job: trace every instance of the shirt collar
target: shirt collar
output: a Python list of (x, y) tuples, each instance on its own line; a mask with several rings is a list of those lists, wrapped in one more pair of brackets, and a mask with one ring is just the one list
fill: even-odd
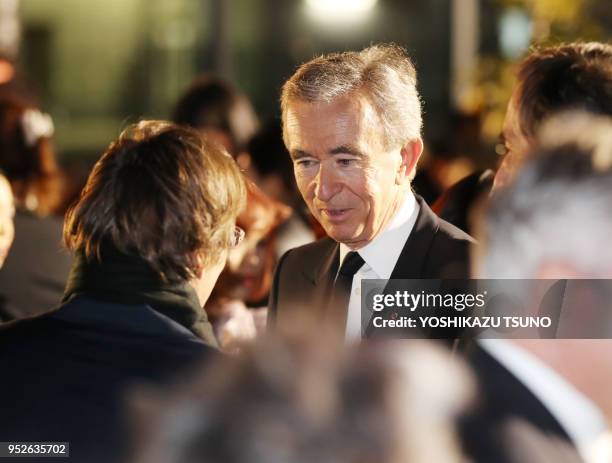
[(478, 341), (482, 347), (497, 360), (534, 394), (557, 420), (565, 430), (581, 455), (586, 460), (591, 448), (606, 431), (607, 427), (605, 417), (597, 405), (551, 368), (526, 350), (508, 340), (500, 339), (486, 339)]
[[(408, 191), (405, 196), (404, 201), (400, 209), (379, 234), (371, 241), (366, 245), (358, 250), (359, 255), (363, 258), (366, 264), (370, 266), (380, 279), (389, 279), (404, 246), (416, 222), (419, 211), (419, 206), (412, 191)], [(346, 244), (340, 242), (340, 263), (342, 263), (345, 257), (351, 250)]]

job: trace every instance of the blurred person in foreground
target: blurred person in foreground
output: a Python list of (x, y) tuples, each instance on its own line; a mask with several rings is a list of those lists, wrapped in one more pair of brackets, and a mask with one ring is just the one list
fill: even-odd
[(321, 224), (329, 237), (289, 251), (280, 259), (270, 300), (268, 322), (272, 329), (286, 329), (296, 312), (309, 313), (325, 329), (331, 329), (347, 340), (362, 339), (360, 279), (459, 278), (468, 276), (469, 247), (473, 240), (455, 227), (439, 219), (410, 187), (423, 146), (421, 135), (421, 104), (416, 86), (416, 71), (404, 49), (394, 45), (375, 45), (358, 52), (334, 53), (316, 58), (302, 65), (283, 86), (281, 100), (284, 140), (293, 162), (297, 185), (312, 214)]
[(162, 122), (146, 121), (126, 129), (108, 148), (94, 167), (79, 201), (67, 213), (64, 234), (66, 246), (76, 254), (62, 305), (55, 310), (38, 317), (7, 323), (0, 328), (0, 369), (6, 373), (0, 383), (0, 436), (7, 441), (47, 441), (70, 442), (70, 461), (103, 462), (116, 461), (124, 438), (121, 417), (123, 411), (121, 397), (128, 384), (139, 380), (158, 384), (173, 380), (181, 373), (216, 352), (216, 342), (203, 307), (224, 264), (229, 248), (237, 244), (235, 221), (245, 202), (245, 185), (235, 162), (222, 148), (208, 142), (199, 132)]
[[(563, 279), (612, 279), (612, 249), (609, 238), (612, 233), (612, 118), (582, 114), (560, 116), (544, 126), (536, 149), (528, 154), (528, 160), (510, 185), (494, 196), (482, 220), (482, 232), (478, 234), (481, 244), (475, 257), (475, 275), (481, 278)], [(466, 452), (475, 462), (612, 462), (612, 436), (608, 427), (612, 414), (612, 339), (483, 339), (467, 350), (467, 357), (478, 376), (480, 407), (465, 420), (462, 429)], [(589, 298), (585, 297), (578, 305), (584, 319), (574, 320), (578, 324), (594, 322), (588, 318), (598, 307), (589, 307)], [(529, 301), (535, 307), (541, 301)]]
[(41, 112), (36, 108), (9, 98), (0, 99), (0, 167), (10, 182), (15, 199), (16, 212), (15, 219), (15, 241), (0, 276), (0, 291), (8, 301), (11, 310), (1, 315), (5, 319), (23, 318), (39, 314), (50, 309), (60, 302), (71, 265), (70, 254), (62, 248), (62, 220), (57, 216), (62, 198), (62, 175), (56, 161), (52, 144), (53, 124), (49, 115)]
[(448, 190), (432, 207), (440, 216), (465, 230), (469, 229), (470, 216), (480, 202), (491, 190), (495, 191), (510, 183), (523, 162), (527, 154), (535, 145), (536, 134), (542, 121), (559, 111), (581, 110), (596, 114), (612, 116), (612, 45), (597, 42), (583, 43), (577, 42), (568, 44), (537, 48), (520, 64), (517, 75), (518, 79), (507, 108), (502, 134), (506, 152), (494, 177), (475, 175), (466, 177)]
[[(134, 392), (134, 457), (131, 463), (271, 463), (351, 463), (462, 462), (452, 421), (470, 397), (472, 382), (464, 367), (451, 359), (446, 352), (423, 343), (371, 344), (346, 352), (330, 350), (328, 344), (317, 335), (316, 342), (281, 342), (271, 337), (247, 349), (236, 362), (216, 365), (173, 390)], [(452, 381), (453, 388), (445, 387), (446, 381)]]

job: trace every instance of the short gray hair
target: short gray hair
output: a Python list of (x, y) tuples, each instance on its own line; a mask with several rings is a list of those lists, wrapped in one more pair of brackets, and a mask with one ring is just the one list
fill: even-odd
[[(330, 102), (340, 97), (359, 91), (365, 96), (376, 111), (381, 121), (387, 146), (404, 145), (407, 141), (420, 137), (422, 124), (421, 101), (416, 87), (417, 81), (415, 68), (405, 49), (393, 44), (373, 45), (359, 52), (334, 53), (318, 57), (300, 66), (290, 79), (283, 85), (281, 97), (281, 109), (284, 122), (289, 105), (294, 101), (317, 102)], [(286, 141), (286, 131), (284, 135)]]
[(512, 185), (494, 195), (481, 222), (481, 241), (484, 245), (479, 263), (478, 277), (491, 278), (535, 278), (541, 265), (547, 262), (568, 262), (583, 274), (595, 278), (609, 274), (612, 269), (612, 247), (609, 242), (612, 235), (612, 118), (582, 114), (564, 114), (544, 125), (540, 134), (539, 145)]

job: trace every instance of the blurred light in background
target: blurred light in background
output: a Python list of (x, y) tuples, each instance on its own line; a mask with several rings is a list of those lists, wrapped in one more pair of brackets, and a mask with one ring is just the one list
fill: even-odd
[(359, 21), (367, 17), (376, 4), (378, 0), (306, 0), (306, 4), (307, 10), (312, 19), (320, 22), (335, 23), (346, 23)]
[(15, 58), (18, 52), (19, 41), (20, 37), (20, 25), (18, 15), (18, 8), (19, 4), (18, 0), (0, 0), (0, 54), (7, 57)]
[(478, 63), (478, 51), (480, 39), (479, 23), (480, 19), (480, 8), (478, 0), (451, 0), (451, 69), (450, 84), (452, 101), (455, 107), (465, 113), (472, 113), (478, 110), (479, 103), (475, 97), (476, 79)]
[(157, 30), (152, 34), (153, 42), (158, 48), (175, 50), (186, 49), (195, 46), (197, 36), (197, 32), (192, 22), (178, 19), (168, 20), (162, 29)]
[(502, 55), (506, 58), (512, 60), (521, 56), (528, 48), (532, 38), (533, 29), (531, 20), (526, 11), (520, 8), (510, 8), (501, 15), (499, 22), (499, 43)]

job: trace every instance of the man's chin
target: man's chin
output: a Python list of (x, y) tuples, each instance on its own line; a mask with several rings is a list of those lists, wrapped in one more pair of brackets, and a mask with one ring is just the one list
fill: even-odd
[(334, 240), (340, 242), (344, 242), (350, 236), (346, 233), (344, 233), (340, 230), (334, 227), (323, 227), (327, 235)]
[(340, 227), (324, 227), (325, 230), (328, 236), (338, 242), (343, 243), (349, 244), (357, 240), (358, 237), (354, 230), (350, 230), (344, 229)]

